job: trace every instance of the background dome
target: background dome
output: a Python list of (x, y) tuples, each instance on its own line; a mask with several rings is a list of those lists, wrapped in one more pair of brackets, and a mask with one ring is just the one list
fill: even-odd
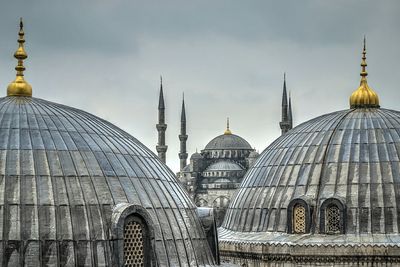
[(148, 149), (133, 137), (108, 122), (85, 112), (69, 107), (30, 97), (6, 97), (0, 99), (0, 204), (3, 239), (3, 264), (10, 266), (19, 266), (28, 261), (32, 266), (49, 265), (86, 266), (112, 266), (111, 258), (117, 253), (112, 245), (111, 236), (115, 204), (128, 203), (143, 207), (149, 215), (154, 227), (154, 252), (156, 256), (157, 266), (191, 266), (213, 264), (213, 258), (206, 240), (204, 232), (196, 213), (196, 208), (176, 180), (173, 173)]
[[(353, 243), (394, 244), (399, 242), (400, 185), (400, 112), (383, 109), (367, 109), (363, 108), (340, 111), (315, 118), (296, 127), (276, 140), (265, 150), (252, 168), (248, 171), (227, 212), (220, 235), (220, 240), (260, 240), (272, 242), (308, 243), (337, 243), (349, 245)], [(333, 235), (326, 235), (322, 238), (312, 237), (321, 232), (320, 224), (321, 206), (324, 201), (331, 198), (337, 199), (343, 204), (345, 220), (345, 234)], [(310, 225), (310, 235), (288, 235), (288, 207), (293, 199), (300, 199), (308, 204), (311, 210)]]
[(243, 169), (239, 164), (229, 161), (218, 161), (214, 163), (207, 167), (205, 171), (242, 171)]
[(246, 140), (239, 136), (234, 134), (223, 134), (216, 137), (209, 142), (206, 146), (204, 150), (253, 150), (249, 143)]

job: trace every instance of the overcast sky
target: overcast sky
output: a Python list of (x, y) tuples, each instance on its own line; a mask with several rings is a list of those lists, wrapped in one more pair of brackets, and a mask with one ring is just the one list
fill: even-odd
[(0, 89), (0, 95), (5, 95), (8, 83), (14, 79), (16, 61), (12, 56), (17, 46), (18, 19), (22, 16), (25, 22), (26, 47), (29, 57), (26, 61), (26, 79), (32, 84), (34, 97), (42, 98), (82, 109), (105, 119), (130, 133), (154, 151), (157, 140), (156, 128), (159, 85), (159, 75), (163, 76), (166, 103), (167, 137), (167, 163), (174, 171), (178, 171), (179, 125), (182, 92), (185, 92), (188, 127), (188, 151), (191, 155), (197, 148), (201, 150), (214, 137), (224, 132), (226, 117), (230, 117), (232, 132), (241, 136), (260, 152), (281, 134), (279, 127), (283, 73), (287, 72), (287, 84), (292, 96), (295, 125), (322, 114), (348, 108), (348, 96), (358, 87), (363, 34), (367, 36), (367, 57), (370, 86), (380, 95), (381, 107), (400, 110), (399, 76), (400, 72), (400, 1), (350, 1), (346, 0), (326, 1), (234, 1), (212, 0), (186, 1), (115, 1), (27, 1), (1, 1), (0, 6)]

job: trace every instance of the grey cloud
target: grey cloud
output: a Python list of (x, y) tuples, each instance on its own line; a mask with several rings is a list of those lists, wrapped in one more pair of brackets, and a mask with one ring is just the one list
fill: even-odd
[(12, 55), (16, 48), (18, 17), (23, 16), (26, 23), (26, 45), (28, 54), (26, 78), (32, 85), (35, 96), (80, 108), (109, 120), (132, 134), (153, 150), (156, 142), (157, 100), (160, 74), (164, 75), (167, 112), (167, 142), (169, 146), (167, 162), (175, 171), (178, 166), (178, 139), (181, 93), (185, 90), (186, 97), (189, 138), (188, 142), (189, 154), (197, 148), (202, 149), (210, 139), (224, 131), (226, 116), (231, 118), (232, 131), (246, 138), (252, 146), (262, 150), (279, 135), (280, 105), (283, 71), (288, 72), (288, 87), (292, 91), (295, 124), (328, 112), (348, 108), (348, 96), (358, 86), (362, 36), (367, 33), (368, 43), (369, 83), (378, 92), (383, 107), (399, 109), (398, 100), (397, 77), (400, 70), (398, 45), (400, 41), (398, 12), (400, 5), (398, 1), (266, 1), (73, 1), (40, 1), (3, 1), (0, 6), (0, 93), (13, 78), (15, 62)]

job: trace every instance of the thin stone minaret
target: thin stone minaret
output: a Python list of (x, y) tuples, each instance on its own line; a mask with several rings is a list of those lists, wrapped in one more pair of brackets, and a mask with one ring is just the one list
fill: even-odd
[(165, 133), (167, 128), (167, 124), (165, 122), (165, 107), (163, 93), (162, 76), (160, 79), (160, 92), (159, 96), (158, 115), (158, 124), (156, 124), (156, 126), (158, 133), (158, 143), (156, 147), (156, 149), (158, 153), (158, 155), (162, 162), (166, 163), (166, 152), (168, 148), (168, 147), (165, 143)]
[(182, 171), (185, 166), (186, 168), (187, 162), (188, 154), (186, 150), (186, 142), (188, 138), (188, 136), (186, 133), (186, 118), (185, 109), (184, 94), (183, 97), (182, 101), (181, 120), (181, 126), (179, 138), (180, 142), (180, 151), (179, 155), (180, 163), (180, 170)]
[(282, 133), (283, 134), (284, 134), (291, 129), (290, 120), (289, 122), (288, 105), (288, 100), (286, 86), (286, 76), (284, 72), (283, 96), (282, 94), (282, 110), (281, 117), (282, 121), (280, 122), (280, 126)]
[(289, 91), (289, 97), (288, 112), (289, 129), (289, 130), (293, 128), (293, 123), (292, 110), (291, 99), (291, 95)]

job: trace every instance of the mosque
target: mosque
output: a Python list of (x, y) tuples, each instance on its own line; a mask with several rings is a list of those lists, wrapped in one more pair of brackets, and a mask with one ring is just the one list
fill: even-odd
[[(182, 101), (180, 133), (178, 137), (180, 141), (180, 151), (179, 155), (180, 165), (180, 170), (177, 174), (178, 179), (186, 190), (192, 200), (199, 207), (206, 207), (213, 208), (218, 228), (222, 223), (228, 206), (231, 200), (233, 194), (239, 187), (245, 174), (248, 170), (255, 162), (259, 156), (258, 152), (242, 137), (232, 133), (229, 124), (229, 117), (227, 120), (226, 131), (222, 134), (217, 136), (210, 141), (200, 153), (196, 152), (191, 155), (189, 165), (187, 162), (188, 154), (186, 150), (186, 144), (188, 137), (186, 130), (186, 119), (185, 104), (184, 99)], [(167, 127), (165, 120), (165, 106), (162, 81), (161, 79), (158, 110), (158, 124), (155, 125), (158, 132), (158, 143), (156, 147), (159, 157), (165, 164), (166, 156), (166, 152), (168, 147), (165, 143), (165, 134)], [(293, 121), (291, 101), (291, 97), (287, 95), (286, 80), (286, 76), (284, 73), (284, 79), (282, 95), (282, 120), (279, 125), (283, 134), (292, 129)]]
[[(159, 104), (159, 141), (156, 155), (131, 135), (100, 118), (81, 110), (33, 97), (32, 87), (24, 78), (26, 52), (24, 48), (25, 35), (21, 19), (17, 51), (13, 54), (17, 61), (15, 80), (8, 85), (7, 96), (0, 98), (0, 192), (1, 266), (256, 266), (400, 266), (400, 112), (381, 108), (378, 96), (367, 83), (365, 39), (362, 57), (360, 87), (350, 96), (350, 108), (323, 115), (292, 128), (290, 103), (287, 99), (285, 82), (282, 105), (282, 135), (258, 155), (245, 139), (233, 134), (228, 124), (225, 133), (211, 140), (201, 152), (192, 155), (190, 164), (186, 165), (186, 119), (183, 101), (180, 141), (181, 174), (190, 173), (182, 179), (193, 184), (193, 190), (188, 193), (165, 163), (165, 108), (163, 100)], [(236, 184), (222, 188), (221, 195), (231, 189), (225, 215), (217, 236), (216, 220), (207, 195), (217, 196), (212, 185), (224, 184)], [(204, 207), (197, 207), (189, 194), (202, 197)], [(191, 180), (194, 171), (196, 182)]]

